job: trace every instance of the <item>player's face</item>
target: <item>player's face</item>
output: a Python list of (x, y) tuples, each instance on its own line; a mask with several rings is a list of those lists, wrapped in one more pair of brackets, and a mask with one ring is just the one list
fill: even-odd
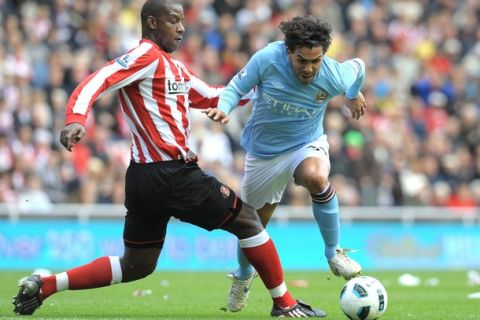
[(299, 81), (303, 83), (307, 84), (311, 83), (316, 76), (323, 60), (324, 56), (324, 51), (322, 46), (318, 46), (312, 48), (304, 47), (298, 48), (293, 51), (294, 52), (288, 51), (289, 59), (294, 73)]
[(183, 23), (184, 23), (184, 14), (183, 7), (179, 4), (169, 4), (165, 9), (156, 19), (156, 29), (152, 32), (156, 43), (165, 51), (170, 53), (176, 51), (181, 43), (183, 34), (185, 30)]

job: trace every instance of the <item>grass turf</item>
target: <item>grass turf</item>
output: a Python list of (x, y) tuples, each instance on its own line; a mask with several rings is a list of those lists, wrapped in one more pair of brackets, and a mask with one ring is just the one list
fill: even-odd
[[(157, 272), (147, 278), (135, 282), (91, 290), (67, 291), (54, 295), (44, 302), (43, 306), (35, 312), (32, 318), (39, 319), (263, 319), (268, 318), (271, 307), (271, 299), (259, 279), (255, 280), (247, 307), (240, 312), (230, 313), (219, 310), (225, 305), (229, 282), (224, 273), (214, 272)], [(480, 291), (480, 286), (468, 285), (465, 271), (424, 271), (412, 273), (424, 280), (418, 287), (399, 286), (397, 279), (402, 272), (371, 272), (367, 274), (377, 278), (385, 285), (389, 298), (387, 311), (381, 320), (393, 320), (414, 319), (457, 320), (480, 319), (480, 299), (467, 299), (468, 294)], [(294, 296), (325, 310), (328, 314), (327, 319), (346, 319), (339, 306), (338, 297), (344, 281), (325, 272), (287, 272), (285, 276), (287, 284)], [(0, 272), (0, 319), (20, 319), (12, 313), (11, 297), (17, 293), (17, 281), (26, 273), (14, 272)], [(308, 287), (295, 286), (293, 280), (306, 280)], [(434, 286), (425, 284), (427, 279), (438, 278), (438, 285)], [(136, 296), (132, 293), (147, 290), (143, 296)]]

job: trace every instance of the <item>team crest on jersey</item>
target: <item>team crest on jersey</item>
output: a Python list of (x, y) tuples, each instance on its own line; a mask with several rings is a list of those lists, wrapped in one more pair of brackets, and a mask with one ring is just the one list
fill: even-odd
[(318, 103), (322, 103), (326, 101), (328, 97), (328, 95), (325, 91), (319, 90), (316, 95), (315, 100)]
[(241, 80), (247, 75), (247, 71), (246, 68), (244, 68), (239, 72), (238, 72), (237, 76), (239, 80)]
[(275, 81), (274, 83), (273, 81), (273, 86), (278, 89), (284, 89), (284, 85), (280, 82), (279, 81)]
[(220, 191), (223, 197), (223, 198), (227, 199), (229, 197), (230, 193), (230, 189), (224, 185), (223, 184), (220, 188)]
[(128, 54), (126, 54), (116, 59), (115, 61), (121, 66), (126, 70), (133, 61), (130, 55)]

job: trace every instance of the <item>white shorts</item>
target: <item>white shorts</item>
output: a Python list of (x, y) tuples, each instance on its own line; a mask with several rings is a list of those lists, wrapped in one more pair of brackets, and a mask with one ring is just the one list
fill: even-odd
[(245, 160), (245, 171), (241, 189), (241, 196), (243, 201), (252, 206), (257, 210), (261, 208), (267, 203), (272, 204), (280, 202), (285, 189), (288, 183), (293, 177), (296, 167), (305, 159), (311, 157), (320, 158), (328, 164), (330, 170), (329, 147), (326, 134), (317, 140), (307, 144), (296, 150), (282, 154), (272, 159), (261, 159), (247, 153)]

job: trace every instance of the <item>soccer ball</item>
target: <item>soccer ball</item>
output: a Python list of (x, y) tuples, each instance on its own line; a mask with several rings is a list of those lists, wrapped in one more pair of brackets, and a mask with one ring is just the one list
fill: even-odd
[(348, 318), (352, 320), (370, 320), (377, 319), (386, 311), (388, 298), (387, 293), (381, 282), (374, 278), (369, 276), (361, 276), (349, 280), (344, 286), (340, 295), (340, 304), (343, 311)]

